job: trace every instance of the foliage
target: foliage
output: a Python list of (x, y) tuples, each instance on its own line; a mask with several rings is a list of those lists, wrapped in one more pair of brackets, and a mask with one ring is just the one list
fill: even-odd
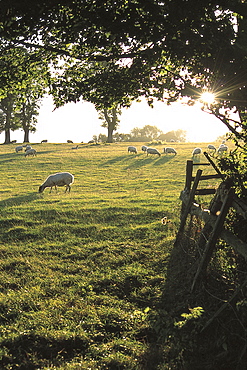
[(157, 138), (163, 141), (174, 141), (185, 142), (186, 140), (186, 131), (181, 129), (179, 129), (174, 131), (170, 131), (164, 134), (162, 134)]
[[(149, 142), (161, 144), (165, 141), (181, 142), (185, 142), (186, 131), (180, 129), (178, 130), (169, 132), (164, 134), (162, 131), (155, 126), (146, 125), (142, 128), (135, 128), (131, 130), (129, 134), (125, 134), (116, 132), (112, 136), (113, 142)], [(94, 134), (93, 140), (96, 142), (107, 142), (107, 136), (103, 134), (99, 134), (98, 137)]]
[(236, 149), (232, 151), (231, 151), (228, 156), (220, 158), (218, 162), (219, 166), (221, 170), (228, 178), (231, 182), (237, 193), (245, 197), (246, 197), (247, 193), (246, 186), (247, 182), (246, 167), (246, 154)]
[(121, 110), (119, 106), (115, 105), (110, 108), (98, 109), (99, 115), (99, 119), (103, 120), (102, 127), (106, 127), (108, 131), (107, 142), (112, 144), (113, 140), (113, 132), (117, 129), (119, 122), (120, 122), (119, 117), (121, 114)]
[[(111, 107), (115, 104), (128, 105), (140, 96), (145, 96), (151, 106), (154, 97), (171, 101), (177, 100), (183, 96), (190, 97), (189, 103), (199, 99), (202, 91), (211, 91), (216, 94), (217, 102), (212, 106), (205, 104), (206, 109), (220, 119), (237, 138), (243, 138), (246, 143), (246, 44), (246, 3), (238, 0), (229, 1), (217, 0), (213, 2), (206, 0), (201, 1), (193, 0), (183, 1), (177, 0), (160, 2), (153, 0), (146, 3), (139, 0), (122, 2), (103, 1), (84, 1), (82, 6), (81, 0), (61, 0), (33, 2), (27, 6), (27, 2), (10, 0), (3, 5), (0, 20), (0, 35), (3, 53), (10, 48), (21, 45), (31, 49), (42, 50), (42, 55), (53, 60), (57, 68), (62, 67), (55, 73), (51, 82), (51, 88), (57, 107), (69, 101), (78, 101), (82, 98), (92, 102), (98, 107)], [(230, 114), (234, 110), (240, 118), (234, 121)]]
[(44, 95), (49, 75), (47, 64), (43, 61), (41, 62), (37, 60), (37, 55), (34, 53), (28, 53), (26, 49), (22, 47), (16, 47), (18, 48), (5, 50), (5, 52), (0, 56), (1, 72), (0, 101), (2, 113), (1, 126), (1, 131), (5, 131), (5, 143), (10, 143), (10, 129), (13, 131), (20, 128), (24, 129), (24, 141), (29, 141), (29, 131), (35, 131), (36, 117), (38, 115), (38, 111), (40, 100)]
[(155, 126), (147, 125), (146, 125), (142, 128), (133, 128), (130, 133), (132, 141), (151, 141), (157, 139), (162, 132), (162, 131)]
[(187, 323), (191, 320), (193, 319), (197, 319), (203, 314), (204, 310), (202, 307), (194, 307), (196, 308), (191, 308), (189, 309), (190, 313), (183, 313), (182, 312), (181, 317), (184, 318), (183, 320), (179, 321), (174, 324), (176, 327), (181, 328)]
[(0, 132), (6, 131), (5, 132), (5, 142), (9, 142), (10, 140), (10, 129), (15, 129), (19, 128), (19, 121), (15, 115), (14, 114), (15, 108), (16, 110), (16, 105), (14, 100), (14, 96), (10, 93), (8, 93), (7, 96), (0, 101), (0, 109), (1, 115), (0, 128)]

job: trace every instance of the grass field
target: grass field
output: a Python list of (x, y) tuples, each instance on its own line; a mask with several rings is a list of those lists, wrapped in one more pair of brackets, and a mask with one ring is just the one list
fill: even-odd
[[(13, 145), (0, 145), (1, 180), (0, 197), (0, 343), (0, 369), (113, 369), (183, 369), (187, 358), (183, 354), (187, 346), (191, 348), (197, 335), (186, 344), (179, 340), (176, 324), (182, 312), (187, 312), (189, 304), (199, 305), (194, 301), (183, 301), (182, 288), (178, 283), (180, 261), (172, 258), (174, 240), (179, 223), (180, 203), (179, 196), (184, 187), (186, 160), (190, 158), (194, 143), (174, 143), (179, 155), (146, 156), (140, 149), (142, 145), (137, 142), (138, 154), (127, 154), (127, 143), (98, 145), (81, 144), (78, 150), (72, 150), (70, 144), (31, 144), (37, 151), (37, 157), (24, 157), (24, 153), (15, 153)], [(49, 174), (67, 170), (76, 177), (70, 193), (65, 193), (63, 188), (50, 193), (48, 188), (40, 195), (37, 190)], [(168, 221), (165, 225), (160, 220), (166, 216)], [(208, 145), (196, 143), (204, 149)], [(192, 315), (195, 320), (197, 312), (192, 311)], [(203, 173), (211, 172), (203, 167)], [(163, 151), (164, 145), (157, 148)]]

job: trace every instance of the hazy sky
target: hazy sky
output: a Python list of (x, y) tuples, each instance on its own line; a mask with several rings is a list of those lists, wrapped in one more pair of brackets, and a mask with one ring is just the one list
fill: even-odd
[[(141, 103), (134, 102), (130, 108), (123, 109), (120, 118), (120, 125), (117, 131), (120, 133), (129, 133), (133, 128), (138, 127), (140, 128), (146, 125), (153, 125), (157, 127), (165, 133), (172, 130), (182, 129), (187, 131), (187, 141), (196, 142), (208, 142), (216, 140), (217, 137), (227, 132), (225, 125), (210, 114), (202, 112), (199, 106), (195, 107), (191, 107), (175, 103), (169, 106), (161, 102), (155, 102), (154, 108), (150, 108), (146, 102), (142, 101)], [(92, 139), (92, 135), (107, 134), (107, 129), (100, 126), (102, 123), (98, 118), (98, 114), (93, 104), (87, 102), (77, 103), (70, 103), (54, 111), (51, 97), (44, 98), (38, 119), (37, 130), (35, 134), (30, 134), (30, 142), (39, 142), (44, 139), (52, 143), (67, 142), (68, 139), (73, 141), (74, 143), (87, 142)], [(19, 142), (23, 142), (24, 133), (20, 130), (11, 133), (11, 140), (15, 139)], [(0, 134), (0, 142), (4, 142), (4, 134)]]

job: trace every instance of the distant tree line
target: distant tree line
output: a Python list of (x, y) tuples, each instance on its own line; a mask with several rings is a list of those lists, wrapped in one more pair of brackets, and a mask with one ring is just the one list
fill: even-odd
[[(145, 125), (144, 127), (140, 128), (137, 127), (132, 129), (130, 133), (124, 134), (126, 133), (119, 133), (117, 132), (112, 135), (113, 142), (148, 142), (156, 140), (171, 142), (171, 141), (180, 142), (186, 142), (186, 131), (181, 129), (171, 131), (164, 133), (159, 129), (155, 126), (149, 125)], [(98, 136), (96, 135), (93, 136), (93, 140), (96, 142), (108, 142), (108, 136), (101, 133)]]

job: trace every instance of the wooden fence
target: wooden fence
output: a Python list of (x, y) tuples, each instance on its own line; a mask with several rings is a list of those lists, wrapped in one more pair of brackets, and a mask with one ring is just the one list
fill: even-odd
[[(206, 272), (206, 270), (211, 258), (218, 239), (221, 238), (238, 253), (247, 259), (247, 244), (231, 232), (224, 227), (224, 221), (231, 207), (247, 221), (247, 204), (239, 197), (235, 194), (230, 180), (224, 177), (206, 152), (204, 154), (208, 161), (207, 163), (194, 163), (190, 160), (187, 161), (185, 187), (180, 196), (182, 203), (180, 224), (174, 245), (178, 244), (183, 234), (188, 214), (196, 216), (204, 221), (204, 226), (200, 234), (198, 242), (199, 248), (202, 252), (200, 261), (191, 288), (192, 292), (202, 279)], [(205, 209), (195, 201), (195, 195), (215, 195), (211, 201), (209, 209)], [(199, 182), (210, 179), (221, 179), (221, 183), (217, 189), (213, 188), (198, 188)], [(213, 175), (202, 175), (202, 169), (197, 170), (196, 176), (193, 176), (193, 168), (198, 165), (203, 166), (212, 166), (215, 171)]]

